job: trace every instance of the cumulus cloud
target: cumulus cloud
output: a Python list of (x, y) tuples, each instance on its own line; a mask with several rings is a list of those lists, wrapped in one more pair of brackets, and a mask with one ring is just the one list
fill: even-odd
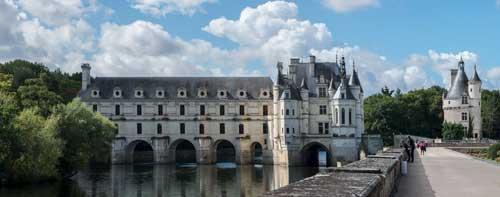
[(242, 11), (239, 18), (235, 20), (228, 19), (224, 17), (212, 20), (203, 30), (216, 36), (226, 38), (240, 45), (240, 53), (241, 57), (249, 59), (253, 58), (264, 60), (264, 64), (271, 65), (279, 60), (284, 60), (293, 56), (300, 56), (306, 54), (312, 48), (321, 49), (332, 46), (332, 35), (324, 23), (313, 23), (308, 20), (297, 20), (297, 7), (294, 3), (282, 1), (267, 2), (254, 8), (248, 7)]
[(34, 17), (39, 18), (43, 22), (53, 25), (60, 25), (69, 23), (72, 19), (77, 19), (83, 14), (87, 12), (96, 11), (97, 5), (94, 0), (63, 0), (65, 1), (57, 0), (19, 0), (18, 5), (24, 10), (29, 13)]
[(202, 5), (208, 3), (214, 3), (218, 0), (132, 0), (132, 7), (139, 10), (144, 13), (159, 16), (164, 16), (169, 13), (176, 12), (186, 15), (192, 15), (197, 12), (203, 11)]
[(322, 0), (323, 4), (327, 6), (327, 7), (336, 11), (337, 12), (348, 12), (359, 9), (369, 7), (375, 7), (380, 6), (380, 4), (378, 0)]
[(150, 76), (157, 75), (182, 76), (195, 75), (241, 75), (241, 73), (258, 73), (246, 70), (243, 62), (236, 58), (230, 58), (233, 56), (232, 51), (222, 50), (203, 40), (193, 40), (187, 41), (171, 35), (160, 25), (145, 21), (137, 21), (126, 25), (120, 25), (109, 23), (102, 25), (101, 30), (101, 35), (99, 39), (99, 50), (95, 55), (93, 59), (97, 74), (128, 76), (133, 75), (145, 75)]
[(443, 84), (447, 87), (450, 85), (450, 80), (449, 75), (450, 69), (456, 69), (460, 58), (464, 60), (466, 68), (467, 73), (471, 73), (474, 64), (477, 64), (478, 60), (478, 56), (476, 53), (468, 51), (464, 51), (456, 53), (440, 53), (433, 50), (429, 50), (428, 53), (429, 60), (432, 67), (437, 73), (441, 75)]

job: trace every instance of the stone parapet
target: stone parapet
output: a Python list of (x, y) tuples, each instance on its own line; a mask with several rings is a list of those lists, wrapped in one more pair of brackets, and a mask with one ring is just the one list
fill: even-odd
[(356, 161), (342, 167), (330, 168), (326, 172), (316, 174), (316, 175), (266, 193), (264, 196), (268, 197), (283, 196), (293, 196), (297, 197), (304, 196), (349, 196), (372, 197), (385, 197), (390, 196), (397, 184), (401, 175), (401, 161), (403, 157), (403, 149), (390, 149), (362, 160)]

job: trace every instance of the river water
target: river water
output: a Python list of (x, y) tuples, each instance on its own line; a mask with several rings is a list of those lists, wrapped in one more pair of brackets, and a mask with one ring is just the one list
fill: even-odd
[(0, 189), (0, 196), (4, 197), (19, 196), (72, 196), (125, 197), (189, 197), (194, 196), (209, 197), (213, 196), (222, 197), (236, 196), (241, 197), (248, 197), (259, 196), (266, 192), (316, 174), (320, 169), (316, 167), (294, 167), (267, 165), (235, 165), (231, 163), (220, 163), (216, 165), (146, 165), (114, 165), (109, 169), (103, 170), (91, 169), (82, 171), (74, 177), (74, 181), (63, 183), (44, 184), (12, 189)]

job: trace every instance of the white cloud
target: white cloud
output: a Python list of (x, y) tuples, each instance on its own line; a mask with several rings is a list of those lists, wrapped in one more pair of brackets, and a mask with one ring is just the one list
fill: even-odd
[(97, 5), (95, 0), (35, 0), (19, 0), (18, 5), (24, 10), (29, 13), (34, 17), (39, 18), (42, 22), (47, 23), (53, 25), (60, 25), (69, 23), (71, 20), (80, 18), (84, 13), (92, 11), (96, 11)]
[(380, 4), (378, 0), (323, 0), (323, 4), (329, 8), (334, 10), (337, 12), (348, 12), (359, 9), (367, 7), (375, 7), (380, 6)]
[(456, 69), (460, 58), (464, 60), (467, 73), (471, 73), (474, 64), (477, 64), (478, 60), (478, 55), (473, 52), (468, 51), (464, 51), (456, 53), (440, 53), (433, 50), (429, 50), (428, 53), (430, 63), (433, 69), (441, 75), (443, 84), (445, 84), (445, 87), (448, 87), (450, 83), (449, 72), (450, 74), (450, 69)]
[(302, 21), (297, 19), (297, 7), (294, 3), (282, 1), (267, 2), (254, 8), (247, 7), (241, 13), (239, 19), (235, 20), (228, 19), (224, 17), (212, 20), (203, 30), (216, 36), (226, 38), (240, 45), (239, 53), (241, 58), (263, 60), (265, 64), (270, 66), (274, 64), (279, 60), (285, 60), (294, 56), (301, 56), (307, 53), (311, 48), (321, 49), (332, 46), (332, 35), (324, 23), (312, 23), (306, 20)]
[(144, 21), (137, 21), (126, 25), (120, 25), (109, 23), (102, 25), (101, 30), (101, 36), (99, 40), (99, 50), (95, 55), (93, 59), (97, 74), (128, 76), (133, 75), (144, 75), (148, 76), (159, 75), (179, 76), (198, 75), (236, 75), (244, 73), (250, 73), (259, 74), (252, 71), (245, 70), (245, 65), (238, 58), (234, 58), (233, 52), (216, 48), (210, 43), (203, 40), (193, 40), (187, 41), (177, 37), (172, 36), (160, 25)]
[(197, 12), (203, 11), (202, 5), (208, 3), (214, 3), (218, 0), (132, 0), (132, 7), (139, 10), (144, 13), (159, 16), (164, 16), (169, 13), (176, 12), (186, 15), (192, 15)]
[(497, 0), (496, 2), (496, 6), (499, 7), (500, 7), (500, 0)]

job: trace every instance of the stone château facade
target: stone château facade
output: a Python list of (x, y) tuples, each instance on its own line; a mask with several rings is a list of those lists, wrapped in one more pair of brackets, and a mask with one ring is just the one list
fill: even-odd
[(168, 163), (188, 157), (193, 157), (198, 164), (209, 164), (220, 161), (224, 153), (232, 154), (235, 162), (241, 164), (253, 163), (259, 160), (266, 164), (303, 165), (320, 162), (318, 155), (324, 154), (327, 164), (333, 164), (337, 161), (353, 161), (359, 159), (359, 154), (362, 148), (361, 141), (364, 132), (363, 109), (363, 90), (355, 68), (348, 76), (344, 59), (334, 62), (316, 62), (315, 56), (311, 56), (307, 62), (292, 57), (286, 74), (280, 61), (277, 65), (277, 75), (274, 82), (268, 77), (91, 77), (89, 64), (82, 64), (82, 87), (80, 97), (89, 107), (114, 121), (118, 128), (117, 135), (113, 143), (112, 163), (126, 163), (133, 162), (137, 147), (147, 145), (152, 149), (154, 163)]
[(482, 138), (481, 125), (482, 121), (481, 114), (481, 87), (482, 83), (476, 71), (476, 66), (474, 66), (474, 71), (472, 79), (469, 80), (464, 70), (464, 61), (461, 59), (458, 64), (458, 69), (451, 69), (450, 82), (449, 90), (443, 96), (443, 101), (444, 121), (461, 124), (465, 127), (467, 131), (472, 127), (472, 138)]

